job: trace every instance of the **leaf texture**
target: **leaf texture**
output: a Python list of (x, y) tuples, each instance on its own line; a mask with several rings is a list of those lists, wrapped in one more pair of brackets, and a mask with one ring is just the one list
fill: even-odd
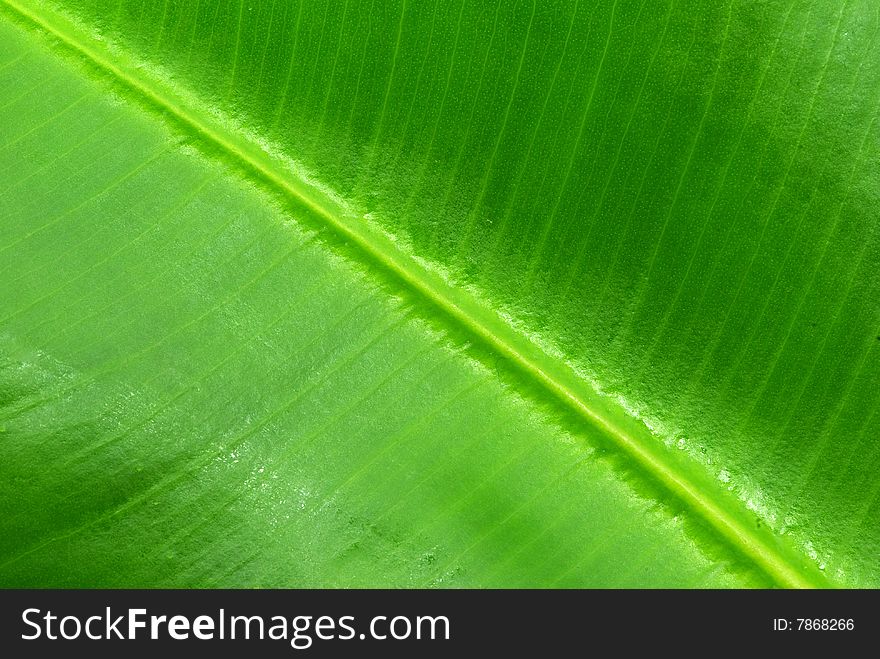
[(0, 584), (9, 585), (329, 585), (608, 586), (877, 585), (878, 518), (877, 202), (878, 12), (872, 3), (618, 2), (596, 3), (121, 3), (5, 4), (0, 49), (2, 310), (2, 485), (9, 507), (0, 548)]

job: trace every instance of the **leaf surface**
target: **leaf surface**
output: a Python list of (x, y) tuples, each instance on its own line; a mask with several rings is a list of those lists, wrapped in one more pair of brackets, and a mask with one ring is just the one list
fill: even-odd
[(11, 585), (865, 586), (877, 584), (878, 519), (877, 194), (878, 10), (870, 3), (616, 3), (573, 3), (155, 3), (5, 3), (0, 26), (0, 210), (2, 399), (0, 487), (9, 509), (0, 543), (0, 584)]

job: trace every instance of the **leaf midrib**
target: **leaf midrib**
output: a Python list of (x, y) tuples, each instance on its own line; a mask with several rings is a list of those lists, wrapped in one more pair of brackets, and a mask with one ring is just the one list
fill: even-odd
[(138, 97), (134, 100), (160, 110), (165, 120), (170, 119), (259, 178), (357, 247), (357, 255), (368, 269), (387, 272), (400, 285), (440, 313), (445, 321), (508, 361), (508, 365), (535, 385), (549, 400), (571, 412), (609, 438), (653, 480), (706, 521), (736, 552), (746, 557), (777, 584), (787, 587), (821, 587), (829, 585), (821, 574), (804, 570), (788, 549), (777, 547), (741, 519), (747, 517), (744, 511), (728, 511), (718, 493), (702, 479), (681, 472), (643, 425), (638, 425), (624, 409), (596, 392), (566, 364), (540, 348), (474, 295), (452, 285), (397, 246), (390, 236), (357, 217), (338, 199), (289, 171), (282, 160), (207, 112), (197, 101), (166, 83), (144, 73), (127, 54), (111, 51), (103, 45), (94, 45), (74, 23), (47, 10), (26, 8), (14, 0), (3, 0), (5, 9), (32, 31), (47, 33)]

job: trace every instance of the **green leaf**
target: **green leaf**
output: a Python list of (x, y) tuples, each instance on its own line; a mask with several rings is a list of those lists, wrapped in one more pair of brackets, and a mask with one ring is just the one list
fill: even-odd
[(7, 0), (0, 5), (0, 330), (0, 586), (800, 586), (878, 586), (880, 489), (878, 208), (880, 21), (875, 3), (605, 1), (601, 2), (221, 2), (175, 3)]

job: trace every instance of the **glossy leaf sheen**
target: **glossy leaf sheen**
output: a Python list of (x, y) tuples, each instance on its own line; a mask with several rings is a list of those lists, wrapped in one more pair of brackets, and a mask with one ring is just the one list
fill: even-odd
[(0, 586), (877, 586), (880, 527), (878, 206), (880, 10), (867, 0), (834, 3), (611, 0), (599, 2), (216, 2), (14, 2), (0, 4), (0, 310)]

